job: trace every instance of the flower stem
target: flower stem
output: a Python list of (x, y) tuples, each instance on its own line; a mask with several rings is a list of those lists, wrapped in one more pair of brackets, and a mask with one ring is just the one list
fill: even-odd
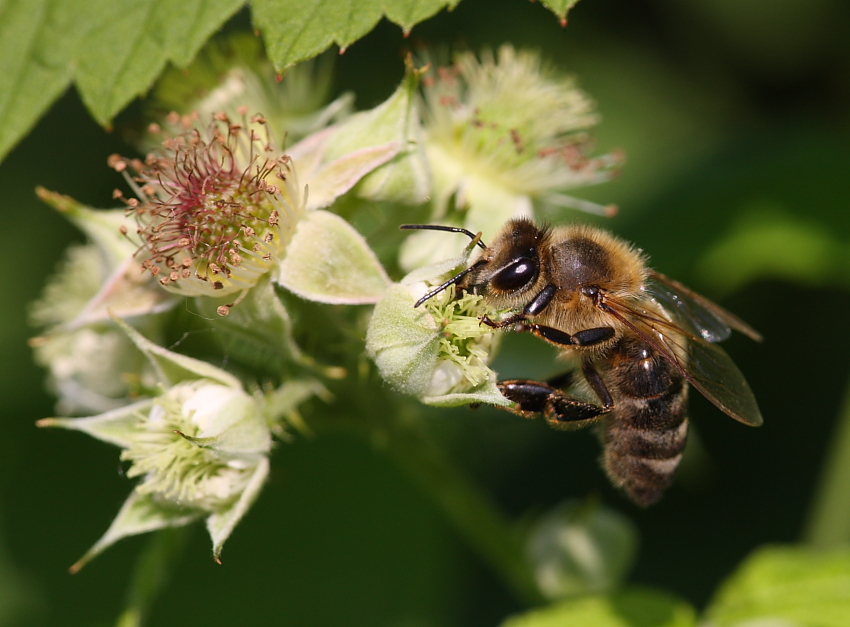
[(116, 627), (141, 627), (144, 623), (144, 618), (157, 595), (166, 583), (172, 570), (171, 566), (182, 550), (189, 532), (187, 528), (162, 529), (155, 533), (136, 562), (128, 594), (127, 606), (116, 622)]
[(485, 561), (496, 571), (518, 599), (531, 606), (539, 605), (545, 601), (534, 579), (530, 565), (524, 555), (522, 537), (509, 523), (480, 489), (445, 456), (440, 448), (414, 422), (396, 423), (385, 431), (388, 438), (386, 451), (399, 466), (430, 495), (456, 528)]
[(832, 446), (823, 469), (817, 492), (809, 513), (809, 517), (804, 535), (805, 541), (814, 546), (828, 548), (840, 544), (850, 542), (850, 481), (850, 384), (848, 384), (837, 423), (835, 435), (832, 441)]

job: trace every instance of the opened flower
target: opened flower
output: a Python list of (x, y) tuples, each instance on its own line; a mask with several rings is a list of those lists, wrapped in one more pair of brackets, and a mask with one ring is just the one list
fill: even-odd
[[(532, 217), (535, 205), (570, 207), (608, 215), (614, 209), (564, 195), (564, 191), (609, 180), (622, 157), (615, 154), (591, 157), (592, 138), (587, 131), (600, 121), (588, 96), (576, 87), (574, 80), (545, 67), (537, 53), (517, 50), (505, 44), (494, 54), (486, 50), (479, 57), (469, 52), (458, 54), (449, 67), (436, 67), (423, 79), (424, 147), (433, 174), (433, 221), (483, 232), (485, 240), (493, 236), (498, 227), (513, 217)], [(423, 231), (409, 237), (401, 254), (401, 265), (410, 270), (446, 257), (439, 234)]]
[(150, 154), (144, 162), (113, 156), (109, 164), (123, 174), (137, 196), (126, 201), (138, 225), (136, 231), (143, 250), (140, 254), (142, 266), (169, 291), (188, 296), (222, 296), (239, 293), (254, 286), (259, 278), (277, 265), (305, 209), (307, 191), (299, 185), (294, 166), (289, 157), (278, 152), (273, 143), (265, 120), (258, 116), (235, 123), (221, 113), (204, 130), (192, 129), (176, 137), (164, 139), (161, 152)]

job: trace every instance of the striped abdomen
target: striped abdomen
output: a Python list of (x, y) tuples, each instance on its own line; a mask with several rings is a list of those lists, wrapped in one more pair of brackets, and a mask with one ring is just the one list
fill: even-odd
[(622, 338), (605, 357), (607, 364), (597, 364), (614, 402), (614, 408), (601, 425), (600, 437), (604, 446), (603, 465), (611, 481), (626, 492), (633, 501), (642, 506), (647, 506), (657, 501), (671, 482), (686, 442), (687, 434), (686, 400), (688, 387), (678, 370), (641, 338), (628, 336)]

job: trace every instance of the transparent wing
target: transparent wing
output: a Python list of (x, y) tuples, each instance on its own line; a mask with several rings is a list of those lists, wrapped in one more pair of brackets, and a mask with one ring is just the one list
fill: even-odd
[(682, 284), (658, 272), (652, 270), (644, 286), (644, 292), (655, 302), (673, 317), (676, 322), (691, 335), (700, 337), (708, 342), (719, 342), (728, 338), (734, 329), (757, 341), (761, 341), (761, 335), (736, 316), (704, 297), (691, 290)]
[(663, 318), (654, 312), (608, 298), (600, 306), (645, 340), (663, 357), (676, 367), (687, 381), (727, 415), (747, 425), (758, 426), (764, 422), (754, 396), (742, 373), (722, 348)]

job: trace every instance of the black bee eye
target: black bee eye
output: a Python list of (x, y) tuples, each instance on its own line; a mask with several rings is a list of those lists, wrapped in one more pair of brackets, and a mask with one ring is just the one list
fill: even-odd
[(515, 291), (524, 287), (533, 281), (537, 277), (538, 271), (538, 264), (536, 259), (525, 257), (519, 257), (502, 269), (492, 277), (490, 284), (494, 289), (502, 291)]

